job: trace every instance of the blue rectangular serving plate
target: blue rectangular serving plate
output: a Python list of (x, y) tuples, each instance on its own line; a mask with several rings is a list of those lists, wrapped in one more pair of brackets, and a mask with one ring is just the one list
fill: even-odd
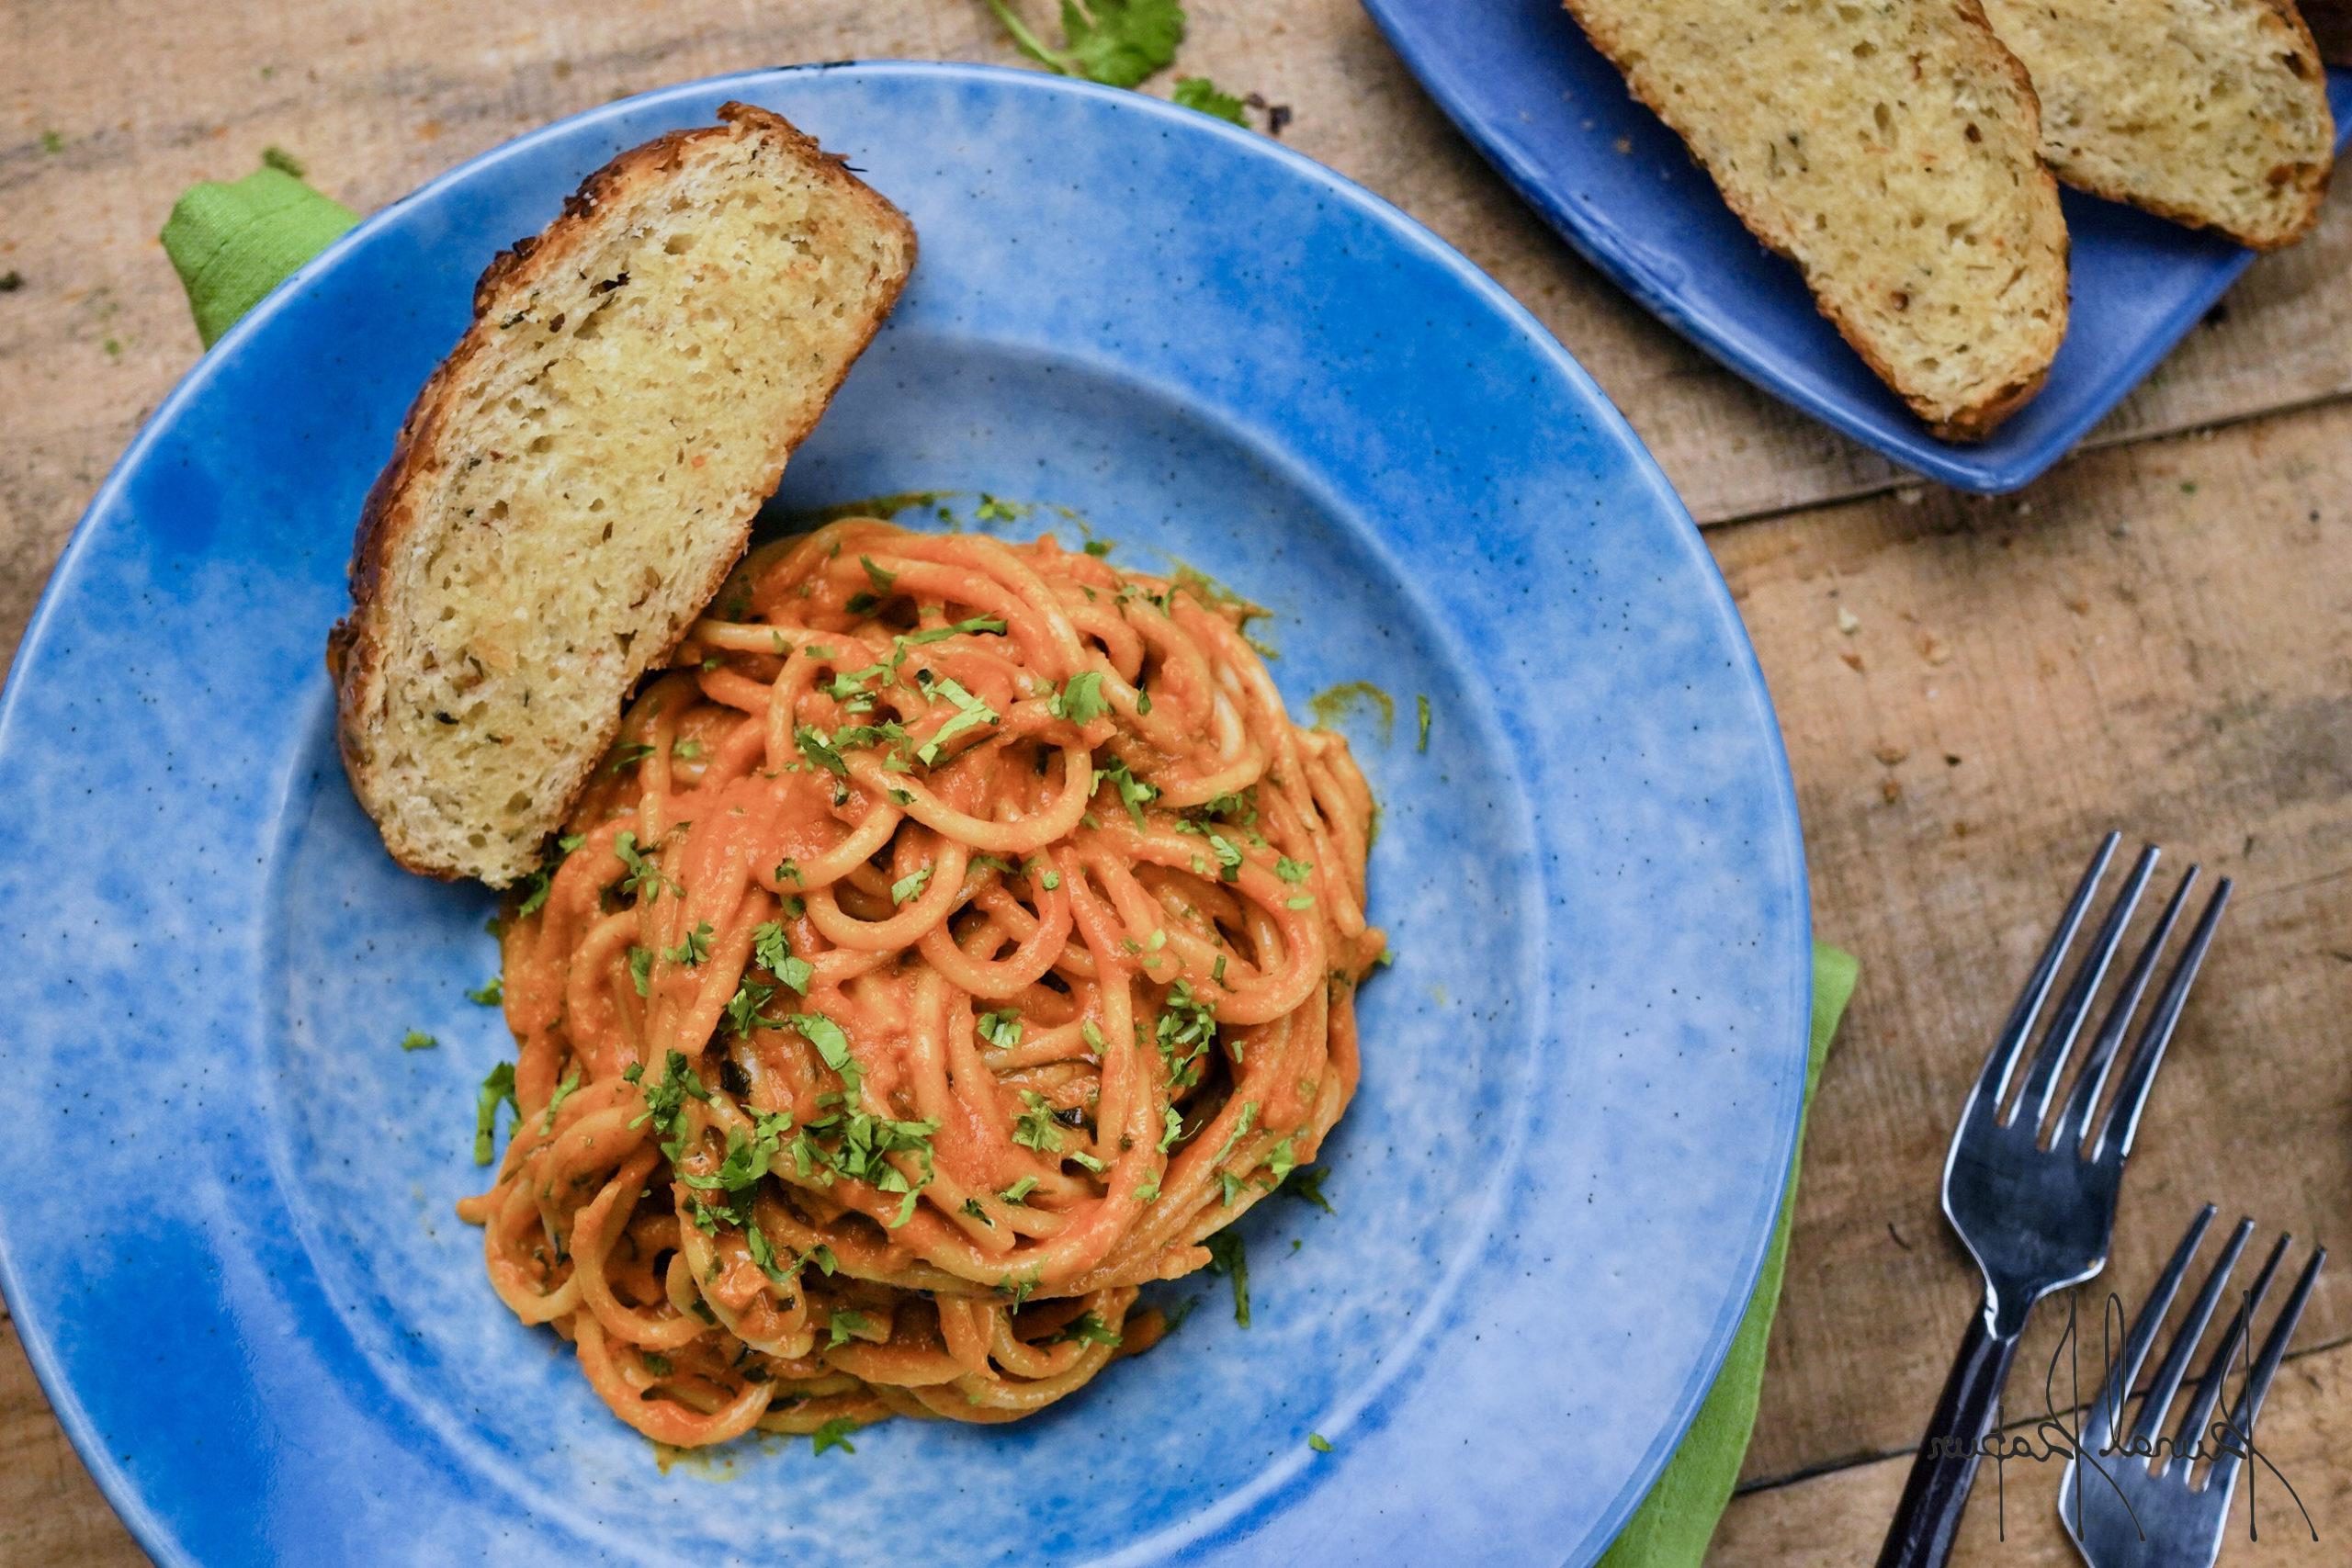
[[(1995, 494), (2022, 488), (2063, 457), (2199, 322), (2256, 257), (2233, 243), (2069, 190), (2062, 197), (2073, 240), (2073, 299), (2069, 332), (2042, 392), (1982, 444), (1938, 441), (1822, 319), (1793, 265), (1765, 249), (1741, 225), (1674, 133), (1630, 95), (1622, 78), (1555, 0), (1364, 0), (1366, 8), (1425, 89), (1517, 190), (1575, 249), (1677, 332), (1760, 388), (1918, 473), (1960, 489)], [(2340, 150), (2352, 137), (2352, 71), (2328, 73)]]

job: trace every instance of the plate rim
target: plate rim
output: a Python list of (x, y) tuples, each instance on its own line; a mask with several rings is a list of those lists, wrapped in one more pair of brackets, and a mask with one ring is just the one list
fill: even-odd
[[(1655, 457), (1607, 392), (1525, 305), (1434, 231), (1373, 189), (1277, 141), (1150, 95), (1023, 68), (980, 62), (874, 57), (765, 66), (674, 82), (582, 108), (480, 151), (376, 209), (289, 275), (198, 357), (142, 422), (93, 494), (51, 568), (0, 688), (0, 757), (17, 746), (24, 693), (54, 635), (63, 592), (103, 515), (119, 509), (132, 477), (187, 407), (205, 395), (216, 376), (317, 277), (333, 269), (402, 209), (470, 175), (606, 117), (723, 91), (832, 73), (946, 80), (1094, 98), (1188, 133), (1222, 137), (1357, 208), (1399, 243), (1436, 265), (1520, 334), (1582, 400), (1599, 434), (1615, 446), (1708, 592), (1700, 610), (1729, 630), (1735, 674), (1761, 721), (1770, 785), (1768, 815), (1783, 829), (1787, 864), (1775, 868), (1784, 880), (1801, 964), (1793, 982), (1800, 1031), (1774, 1117), (1772, 1149), (1781, 1172), (1730, 1274), (1734, 1283), (1691, 1370), (1625, 1483), (1564, 1561), (1597, 1556), (1618, 1535), (1680, 1445), (1721, 1371), (1761, 1275), (1795, 1166), (1804, 1102), (1805, 1021), (1810, 1016), (1812, 920), (1803, 827), (1783, 733), (1752, 640), (1702, 534)], [(61, 1360), (44, 1313), (20, 1311), (24, 1280), (0, 1210), (0, 1291), (49, 1407), (110, 1507), (151, 1558), (166, 1564), (198, 1564), (107, 1446)]]

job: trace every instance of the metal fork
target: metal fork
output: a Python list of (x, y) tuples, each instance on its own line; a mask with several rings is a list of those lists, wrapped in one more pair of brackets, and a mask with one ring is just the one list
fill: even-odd
[[(2281, 1235), (2219, 1346), (2213, 1351), (2177, 1426), (2169, 1437), (2159, 1436), (2165, 1415), (2255, 1223), (2241, 1219), (2177, 1329), (2130, 1427), (2117, 1436), (2138, 1374), (2215, 1211), (2209, 1203), (2194, 1220), (2127, 1335), (2123, 1349), (2094, 1403), (2060, 1489), (2060, 1517), (2090, 1568), (2211, 1568), (2217, 1560), (2239, 1471), (2253, 1447), (2254, 1425), (2327, 1255), (2324, 1247), (2313, 1250), (2252, 1365), (2224, 1423), (2212, 1421), (2231, 1364), (2247, 1341), (2253, 1321), (2291, 1239)], [(2199, 1458), (2211, 1458), (2201, 1487), (2192, 1488), (2191, 1472)]]
[(1985, 1278), (1985, 1303), (1971, 1321), (1911, 1470), (1879, 1560), (1881, 1568), (1930, 1568), (1946, 1561), (2019, 1337), (2032, 1305), (2050, 1292), (2096, 1276), (2106, 1259), (2120, 1184), (2154, 1078), (2229, 897), (2231, 883), (2222, 878), (2165, 981), (2129, 1055), (2112, 1106), (2098, 1117), (2098, 1101), (2165, 947), (2199, 875), (2190, 866), (2110, 1003), (2071, 1089), (2053, 1121), (2049, 1114), (2073, 1048), (2158, 858), (2154, 846), (2144, 847), (2049, 1020), (2013, 1105), (2009, 1091), (2027, 1043), (2120, 838), (2110, 832), (2098, 849), (1989, 1055), (1963, 1112), (1943, 1170), (1942, 1208)]

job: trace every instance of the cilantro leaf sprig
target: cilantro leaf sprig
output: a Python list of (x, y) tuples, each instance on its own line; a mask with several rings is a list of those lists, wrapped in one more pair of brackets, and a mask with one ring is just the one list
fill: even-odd
[(516, 1097), (514, 1065), (502, 1061), (492, 1068), (481, 1083), (478, 1096), (474, 1161), (479, 1166), (488, 1166), (493, 1159), (496, 1111), (502, 1102), (514, 1109), (519, 1117), (519, 1104)]
[(1189, 107), (1245, 128), (1249, 124), (1245, 111), (1245, 99), (1221, 91), (1207, 77), (1189, 76), (1178, 79), (1171, 94), (1171, 101), (1182, 107)]
[(1185, 34), (1186, 17), (1180, 0), (1062, 0), (1060, 10), (1065, 40), (1061, 50), (1049, 47), (1006, 0), (987, 0), (989, 7), (1023, 53), (1060, 74), (1082, 77), (1114, 87), (1133, 87), (1170, 64)]

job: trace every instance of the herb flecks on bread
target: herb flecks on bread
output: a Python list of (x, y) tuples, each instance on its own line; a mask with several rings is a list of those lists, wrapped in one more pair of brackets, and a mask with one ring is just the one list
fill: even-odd
[(1941, 436), (1968, 440), (1984, 435), (2039, 389), (2065, 331), (2068, 241), (2053, 180), (2041, 163), (2036, 102), (2021, 66), (1993, 35), (1973, 0), (1567, 0), (1568, 8), (1643, 100), (1681, 136), (1752, 232), (1796, 263), (1822, 310), (1871, 366)]
[(419, 395), (365, 510), (352, 569), (353, 612), (330, 637), (341, 747), (353, 786), (396, 858), (412, 870), (506, 886), (526, 874), (612, 740), (626, 694), (676, 643), (740, 558), (755, 512), (899, 294), (916, 253), (906, 218), (779, 116), (729, 103), (718, 126), (673, 133), (622, 154), (587, 180), (547, 231), (496, 258), (476, 288), (474, 323)]
[(1995, 30), (2026, 65), (2041, 104), (2043, 154), (2061, 179), (2090, 192), (2223, 233), (2256, 249), (2275, 249), (2298, 240), (2316, 222), (2333, 164), (2335, 131), (2318, 47), (2290, 0), (1984, 0)]

